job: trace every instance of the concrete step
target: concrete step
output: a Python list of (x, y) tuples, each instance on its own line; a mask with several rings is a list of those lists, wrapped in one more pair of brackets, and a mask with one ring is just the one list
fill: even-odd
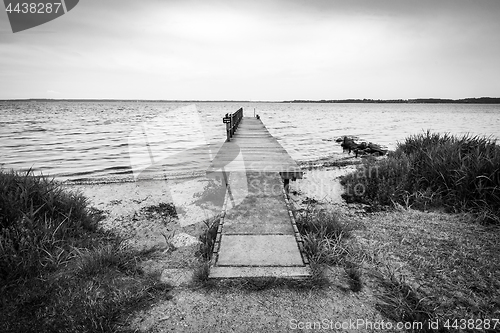
[(309, 278), (311, 274), (309, 267), (275, 267), (270, 266), (266, 267), (212, 267), (210, 273), (209, 278), (213, 279), (236, 278), (257, 278), (264, 277), (285, 278), (302, 279)]
[(231, 235), (223, 234), (220, 244), (220, 248), (217, 262), (217, 266), (279, 266), (283, 267), (292, 266), (305, 266), (294, 235)]

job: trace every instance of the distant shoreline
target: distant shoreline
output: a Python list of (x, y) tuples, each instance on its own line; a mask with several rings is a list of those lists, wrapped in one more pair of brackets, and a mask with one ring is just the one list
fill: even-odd
[(331, 100), (310, 100), (300, 100), (286, 101), (281, 103), (388, 103), (411, 104), (500, 104), (500, 98), (484, 97), (479, 98), (451, 99), (430, 98), (408, 99), (383, 100), (379, 99), (353, 99)]
[(482, 97), (478, 98), (451, 99), (431, 98), (405, 99), (349, 99), (327, 100), (301, 100), (279, 101), (260, 101), (238, 100), (152, 100), (118, 99), (46, 99), (42, 98), (24, 99), (6, 99), (0, 100), (0, 102), (151, 102), (186, 103), (335, 103), (344, 104), (348, 103), (355, 104), (500, 104), (500, 97), (495, 98), (491, 97)]

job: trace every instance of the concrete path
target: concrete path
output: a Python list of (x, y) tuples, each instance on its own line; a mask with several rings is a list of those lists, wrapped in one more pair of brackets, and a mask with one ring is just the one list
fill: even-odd
[[(297, 229), (285, 195), (281, 177), (277, 172), (265, 173), (247, 172), (244, 177), (236, 173), (229, 175), (229, 185), (216, 243), (214, 247), (213, 266), (210, 272), (210, 278), (259, 277), (306, 277), (310, 275), (307, 258), (301, 253), (302, 239)], [(243, 191), (236, 191), (241, 188), (246, 181), (246, 195), (242, 197)], [(232, 190), (236, 203), (231, 200)]]
[(276, 140), (269, 133), (260, 120), (253, 118), (243, 118), (232, 140), (221, 148), (207, 173), (218, 174), (226, 179), (227, 191), (213, 256), (209, 278), (268, 277), (285, 277), (304, 278), (310, 276), (310, 270), (307, 258), (301, 252), (302, 240), (295, 223), (283, 185), (283, 178), (302, 178), (302, 171)]

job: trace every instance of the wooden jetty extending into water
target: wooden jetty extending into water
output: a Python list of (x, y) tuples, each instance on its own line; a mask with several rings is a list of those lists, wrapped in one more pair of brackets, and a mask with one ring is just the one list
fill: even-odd
[(304, 278), (310, 276), (309, 262), (303, 251), (303, 241), (298, 231), (288, 198), (286, 190), (289, 180), (294, 180), (303, 176), (301, 169), (274, 137), (268, 131), (259, 117), (243, 117), (243, 109), (231, 114), (226, 114), (223, 121), (226, 123), (227, 139), (209, 166), (207, 174), (218, 175), (225, 180), (226, 194), (213, 253), (209, 278), (280, 277)]

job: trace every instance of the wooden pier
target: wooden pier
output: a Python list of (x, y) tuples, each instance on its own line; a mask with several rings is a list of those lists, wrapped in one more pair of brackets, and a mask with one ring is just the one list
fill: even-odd
[(227, 139), (218, 152), (207, 171), (211, 175), (218, 175), (225, 180), (226, 194), (216, 240), (213, 251), (209, 278), (270, 277), (281, 277), (304, 278), (310, 276), (309, 262), (302, 250), (303, 241), (297, 229), (286, 191), (289, 180), (302, 178), (303, 173), (296, 163), (279, 143), (268, 131), (260, 119), (252, 117), (243, 117), (243, 110), (241, 109), (233, 114), (227, 114), (224, 118), (227, 128)]

